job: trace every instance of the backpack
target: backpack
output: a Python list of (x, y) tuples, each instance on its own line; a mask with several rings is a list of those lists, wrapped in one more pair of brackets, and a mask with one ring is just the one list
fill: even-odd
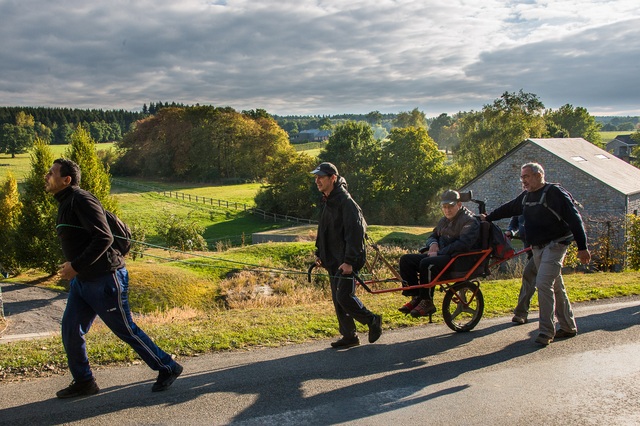
[(494, 223), (490, 222), (489, 237), (489, 246), (493, 249), (491, 255), (493, 258), (500, 259), (507, 259), (512, 257), (515, 252), (509, 241), (505, 236), (503, 231)]
[[(109, 229), (113, 237), (113, 241), (110, 248), (118, 252), (123, 257), (129, 253), (132, 244), (131, 242), (132, 234), (129, 226), (122, 221), (116, 214), (103, 208)], [(78, 226), (62, 224), (56, 226), (68, 226), (76, 228), (83, 228)], [(74, 197), (71, 201), (71, 209), (73, 209)]]
[(123, 257), (131, 250), (131, 240), (132, 234), (129, 227), (111, 211), (105, 210), (105, 214), (109, 228), (114, 238), (111, 248), (119, 252)]
[(551, 186), (555, 186), (568, 195), (571, 201), (576, 207), (583, 208), (582, 204), (575, 200), (571, 193), (568, 191), (558, 183), (546, 183), (539, 201), (535, 202), (528, 202), (526, 201), (528, 193), (523, 197), (522, 206), (524, 212), (524, 208), (537, 205), (543, 205), (547, 209), (560, 221), (562, 220), (561, 216), (553, 209), (547, 204), (546, 199), (546, 194)]

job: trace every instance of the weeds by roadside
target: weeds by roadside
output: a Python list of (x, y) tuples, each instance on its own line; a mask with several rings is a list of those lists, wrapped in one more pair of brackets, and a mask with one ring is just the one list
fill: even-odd
[[(338, 334), (333, 307), (327, 293), (320, 287), (301, 295), (293, 295), (291, 301), (284, 301), (289, 290), (288, 284), (268, 296), (259, 292), (242, 292), (242, 287), (231, 280), (225, 290), (231, 293), (243, 293), (242, 297), (233, 296), (233, 309), (198, 309), (190, 307), (177, 307), (136, 316), (136, 321), (162, 347), (179, 357), (193, 356), (210, 352), (244, 349), (249, 347), (278, 346), (334, 336)], [(0, 345), (0, 381), (18, 380), (66, 372), (66, 360), (60, 337), (23, 341)], [(570, 298), (574, 303), (584, 301), (640, 294), (640, 272), (573, 274), (564, 277)], [(98, 321), (87, 336), (89, 356), (95, 366), (103, 366), (140, 362), (129, 346), (125, 345)], [(399, 293), (371, 295), (358, 290), (358, 294), (365, 304), (375, 311), (383, 314), (385, 329), (413, 326), (428, 326), (426, 319), (414, 319), (397, 311), (398, 307), (406, 301)], [(514, 279), (482, 282), (481, 286), (486, 303), (484, 318), (509, 315), (516, 301), (521, 279)], [(436, 291), (436, 305), (441, 304), (442, 294)], [(433, 321), (442, 322), (440, 308)], [(250, 277), (247, 282), (259, 283), (258, 277)], [(532, 309), (537, 309), (537, 301), (534, 297)], [(359, 332), (366, 332), (366, 326), (359, 326)], [(265, 301), (274, 296), (274, 302)]]

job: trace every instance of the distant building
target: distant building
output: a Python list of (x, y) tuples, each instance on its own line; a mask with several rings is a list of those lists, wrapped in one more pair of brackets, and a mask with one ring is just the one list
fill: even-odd
[[(485, 201), (488, 212), (518, 196), (522, 191), (521, 183), (519, 179), (521, 165), (530, 162), (538, 162), (544, 167), (546, 182), (559, 183), (568, 190), (583, 207), (579, 209), (589, 231), (589, 237), (592, 242), (604, 236), (610, 237), (614, 249), (624, 251), (625, 227), (625, 215), (630, 214), (637, 215), (640, 210), (640, 169), (581, 138), (555, 138), (551, 139), (528, 139), (518, 145), (461, 188), (460, 191), (472, 190), (474, 199)], [(508, 221), (504, 220), (499, 223), (505, 229)], [(473, 210), (477, 208), (474, 203), (466, 206)]]
[(331, 130), (310, 129), (308, 130), (304, 130), (292, 136), (289, 140), (293, 143), (314, 142), (318, 142), (327, 141), (331, 135)]
[(606, 144), (606, 151), (613, 153), (617, 157), (629, 163), (636, 159), (632, 155), (633, 148), (637, 147), (637, 142), (631, 138), (631, 135), (618, 135), (615, 139)]
[(637, 214), (640, 209), (640, 170), (581, 138), (551, 138), (549, 139), (528, 139), (518, 145), (461, 188), (461, 191), (473, 190), (475, 198), (484, 200), (489, 211), (514, 198), (523, 191), (519, 179), (520, 167), (527, 162), (538, 162), (545, 168), (546, 181), (561, 183), (585, 207), (581, 213), (594, 216)]

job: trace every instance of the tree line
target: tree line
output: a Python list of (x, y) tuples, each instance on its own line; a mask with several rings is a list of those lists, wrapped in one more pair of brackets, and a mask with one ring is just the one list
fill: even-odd
[[(83, 172), (83, 187), (97, 194), (107, 208), (118, 209), (109, 196), (110, 185), (104, 174), (197, 182), (224, 182), (259, 181), (263, 184), (255, 199), (258, 208), (275, 213), (306, 218), (317, 217), (321, 198), (310, 172), (321, 161), (334, 162), (348, 183), (349, 189), (371, 223), (395, 225), (430, 224), (440, 214), (437, 199), (443, 189), (460, 187), (525, 139), (548, 137), (581, 137), (601, 146), (598, 131), (600, 126), (585, 108), (566, 105), (556, 110), (546, 109), (537, 95), (520, 91), (503, 95), (478, 111), (462, 112), (452, 116), (443, 114), (429, 121), (418, 108), (394, 115), (386, 138), (377, 138), (374, 130), (380, 123), (378, 114), (370, 113), (362, 120), (343, 119), (331, 124), (333, 133), (317, 158), (295, 151), (287, 134), (270, 114), (260, 109), (238, 112), (229, 107), (197, 106), (163, 106), (155, 114), (139, 119), (118, 145), (117, 154), (99, 160), (91, 129), (79, 124), (70, 135), (70, 149), (66, 155), (81, 165)], [(55, 207), (50, 196), (44, 193), (42, 178), (52, 163), (48, 140), (36, 134), (31, 152), (32, 171), (25, 181), (22, 193), (17, 195), (17, 184), (9, 178), (0, 188), (0, 261), (7, 266), (9, 258), (20, 259), (23, 266), (37, 260), (42, 268), (54, 271), (58, 260), (55, 253), (59, 248), (53, 232)], [(35, 119), (23, 111), (16, 115), (16, 125), (35, 127)], [(435, 138), (452, 141), (450, 156), (444, 153)]]

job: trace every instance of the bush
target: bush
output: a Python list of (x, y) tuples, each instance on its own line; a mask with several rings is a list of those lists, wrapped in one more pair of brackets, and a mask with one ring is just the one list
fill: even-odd
[(627, 268), (634, 270), (640, 270), (640, 217), (633, 215), (627, 215), (627, 239), (626, 243), (627, 255)]
[(157, 231), (159, 236), (164, 239), (166, 247), (178, 249), (182, 251), (207, 251), (207, 244), (203, 236), (204, 229), (192, 221), (190, 222), (174, 214), (168, 214), (157, 223)]

